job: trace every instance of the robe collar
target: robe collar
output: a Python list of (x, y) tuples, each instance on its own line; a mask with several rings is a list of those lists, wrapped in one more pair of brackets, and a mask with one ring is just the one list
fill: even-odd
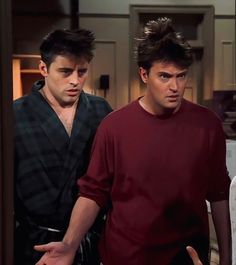
[(76, 111), (72, 129), (71, 136), (69, 137), (62, 123), (55, 112), (44, 98), (39, 91), (44, 85), (44, 80), (36, 82), (33, 86), (32, 91), (29, 95), (29, 100), (32, 109), (35, 113), (41, 127), (45, 134), (60, 157), (64, 161), (65, 171), (72, 171), (78, 162), (78, 159), (83, 156), (83, 152), (89, 139), (91, 136), (91, 132), (92, 109), (88, 99), (84, 92), (81, 93)]

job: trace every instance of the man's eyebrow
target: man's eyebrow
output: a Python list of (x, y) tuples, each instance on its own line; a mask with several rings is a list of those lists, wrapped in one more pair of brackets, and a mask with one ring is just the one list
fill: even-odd
[[(159, 74), (164, 74), (170, 76), (174, 76), (175, 74), (170, 73), (165, 71), (159, 71)], [(185, 74), (189, 71), (188, 70), (184, 70), (180, 72), (176, 74), (177, 77), (179, 75)]]
[[(57, 69), (64, 71), (62, 70), (72, 71), (75, 69), (68, 67), (60, 67)], [(78, 72), (85, 72), (89, 69), (87, 68), (82, 68), (78, 69)]]
[(57, 69), (62, 70), (74, 70), (72, 68), (68, 67), (60, 67)]
[(188, 70), (183, 70), (183, 71), (177, 74), (177, 76), (185, 74), (187, 74)]
[(164, 74), (170, 76), (174, 75), (165, 71), (160, 71), (157, 73), (162, 74)]
[(80, 72), (85, 72), (89, 69), (87, 68), (81, 68), (77, 70)]

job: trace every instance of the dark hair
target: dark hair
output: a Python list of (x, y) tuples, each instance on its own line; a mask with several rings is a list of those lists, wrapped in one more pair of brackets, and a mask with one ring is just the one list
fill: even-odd
[(144, 29), (144, 37), (140, 39), (138, 46), (137, 52), (137, 56), (138, 66), (143, 68), (149, 71), (154, 61), (173, 63), (182, 68), (187, 68), (192, 64), (193, 60), (192, 50), (191, 47), (184, 38), (181, 33), (177, 33), (172, 26), (172, 22), (170, 18), (163, 17), (156, 20), (150, 21), (147, 23)]
[(94, 39), (95, 40), (94, 34), (91, 31), (83, 29), (72, 30), (66, 29), (58, 29), (51, 32), (44, 37), (42, 42), (40, 46), (40, 50), (41, 58), (48, 67), (57, 55), (73, 55), (77, 57), (83, 57), (89, 62), (93, 59), (93, 51), (95, 47)]

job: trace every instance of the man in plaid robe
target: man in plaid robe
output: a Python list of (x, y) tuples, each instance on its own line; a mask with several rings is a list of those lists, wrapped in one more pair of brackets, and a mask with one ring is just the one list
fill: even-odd
[[(35, 83), (30, 94), (18, 99), (14, 103), (15, 149), (14, 169), (15, 185), (15, 212), (16, 220), (15, 243), (15, 265), (34, 265), (41, 255), (32, 249), (34, 245), (63, 239), (65, 229), (68, 225), (72, 208), (77, 198), (78, 191), (77, 180), (86, 172), (93, 138), (100, 121), (111, 111), (111, 107), (104, 99), (84, 93), (82, 89), (87, 77), (88, 65), (93, 56), (92, 51), (94, 47), (94, 36), (90, 31), (84, 30), (73, 31), (69, 30), (56, 30), (45, 37), (40, 47), (42, 60), (38, 66), (44, 79)], [(91, 231), (85, 238), (79, 252), (77, 264), (100, 264), (95, 252), (90, 258), (86, 252), (91, 244), (89, 235), (93, 236)]]

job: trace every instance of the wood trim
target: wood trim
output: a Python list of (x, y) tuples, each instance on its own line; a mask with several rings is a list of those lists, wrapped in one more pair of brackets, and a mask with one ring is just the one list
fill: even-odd
[[(130, 5), (130, 11), (132, 11), (132, 10), (139, 13), (146, 13), (148, 12), (153, 13), (154, 10), (158, 10), (157, 14), (160, 13), (175, 13), (196, 14), (201, 14), (205, 12), (210, 8), (214, 8), (213, 5)], [(129, 13), (132, 15), (132, 12)]]
[(222, 76), (221, 81), (222, 79), (222, 84), (221, 86), (226, 89), (230, 89), (233, 88), (232, 86), (235, 80), (235, 76), (234, 51), (234, 41), (232, 40), (221, 40), (221, 70)]
[(13, 265), (13, 159), (12, 114), (12, 49), (11, 42), (12, 44), (11, 36), (12, 32), (11, 23), (11, 1), (7, 1), (1, 0), (0, 3), (0, 76), (0, 265)]
[(99, 13), (80, 13), (80, 18), (89, 18), (87, 17), (91, 18), (89, 17), (94, 18), (113, 18), (128, 19), (130, 18), (130, 15), (126, 14), (115, 14)]
[(236, 19), (236, 15), (215, 15), (214, 18), (217, 19)]
[(41, 57), (40, 55), (32, 54), (13, 54), (12, 57), (16, 59), (39, 59), (40, 61)]

